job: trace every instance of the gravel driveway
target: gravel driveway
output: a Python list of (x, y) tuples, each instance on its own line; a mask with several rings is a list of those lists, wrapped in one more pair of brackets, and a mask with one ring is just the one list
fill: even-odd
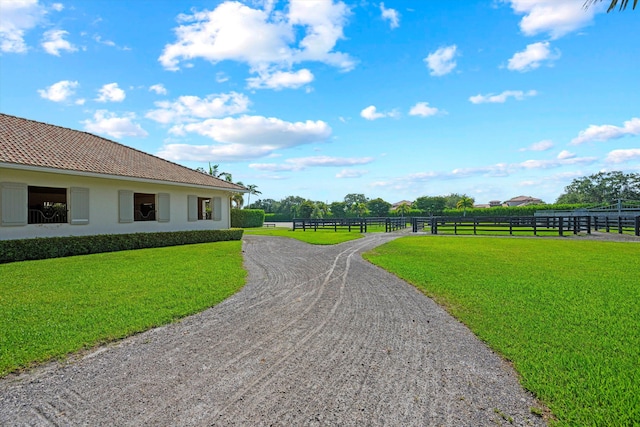
[(0, 425), (199, 425), (232, 425), (447, 426), (544, 425), (544, 421), (529, 410), (540, 405), (520, 387), (515, 372), (463, 326), (413, 287), (363, 260), (359, 254), (396, 237), (377, 233), (362, 239), (333, 246), (313, 246), (291, 239), (261, 236), (244, 236), (245, 265), (249, 272), (247, 285), (237, 294), (211, 309), (162, 328), (158, 328), (105, 347), (63, 365), (52, 363), (25, 374), (0, 379)]

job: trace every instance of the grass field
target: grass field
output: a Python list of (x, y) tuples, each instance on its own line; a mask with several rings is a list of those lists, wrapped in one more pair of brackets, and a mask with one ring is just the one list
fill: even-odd
[(340, 243), (361, 238), (364, 235), (356, 231), (349, 232), (346, 230), (338, 230), (337, 232), (332, 229), (318, 229), (317, 231), (309, 230), (305, 231), (299, 230), (293, 231), (291, 228), (277, 227), (271, 228), (248, 228), (244, 229), (244, 234), (275, 236), (293, 238), (308, 243), (318, 245), (331, 245)]
[(631, 426), (640, 424), (640, 244), (632, 243), (537, 239), (516, 239), (419, 236), (399, 239), (379, 247), (365, 255), (367, 259), (413, 284), (445, 307), (495, 350), (514, 363), (525, 387), (535, 393), (552, 411), (560, 426)]
[(118, 252), (34, 261), (19, 262), (0, 265), (0, 375), (44, 361), (62, 357), (74, 351), (117, 339), (164, 324), (214, 305), (239, 290), (244, 285), (246, 272), (242, 268), (241, 241), (233, 241)]

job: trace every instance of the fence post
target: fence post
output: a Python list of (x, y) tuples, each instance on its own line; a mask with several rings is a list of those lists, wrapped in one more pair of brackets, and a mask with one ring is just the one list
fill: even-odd
[(510, 235), (513, 235), (513, 230), (512, 217), (509, 217), (509, 231)]
[(618, 232), (619, 234), (623, 234), (622, 219), (622, 217), (620, 216), (618, 216)]
[(591, 234), (591, 216), (587, 216), (587, 234)]
[(635, 234), (636, 236), (640, 236), (640, 216), (636, 216), (635, 219)]
[(558, 218), (559, 222), (558, 221), (559, 235), (562, 236), (563, 236), (563, 226), (564, 228), (563, 219), (565, 218), (561, 217), (560, 217)]

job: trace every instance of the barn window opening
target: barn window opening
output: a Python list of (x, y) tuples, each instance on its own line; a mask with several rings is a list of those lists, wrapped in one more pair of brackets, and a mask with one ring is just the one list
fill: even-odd
[(67, 223), (67, 189), (63, 188), (28, 186), (28, 224), (57, 223)]
[(155, 194), (138, 193), (134, 193), (134, 221), (156, 221), (156, 198)]
[(198, 197), (198, 220), (208, 220), (212, 219), (212, 213), (211, 198), (206, 198)]

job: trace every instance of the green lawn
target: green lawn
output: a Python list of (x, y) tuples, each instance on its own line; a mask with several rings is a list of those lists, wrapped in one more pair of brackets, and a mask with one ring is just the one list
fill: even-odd
[(231, 241), (89, 255), (64, 258), (19, 262), (0, 265), (0, 375), (54, 358), (59, 358), (78, 350), (120, 338), (164, 324), (214, 305), (236, 292), (244, 285), (246, 274), (242, 266), (241, 241)]
[(512, 362), (522, 377), (522, 384), (547, 404), (562, 426), (630, 426), (640, 424), (640, 244), (631, 243), (546, 239), (507, 239), (483, 237), (414, 236), (392, 241), (366, 254), (366, 258), (413, 284), (445, 307), (494, 349)]
[(293, 231), (292, 229), (283, 227), (274, 227), (272, 228), (248, 228), (244, 229), (244, 234), (248, 234), (274, 236), (293, 238), (308, 243), (318, 245), (331, 245), (340, 243), (361, 238), (364, 235), (356, 231), (349, 232), (346, 230), (340, 230), (336, 231), (327, 229), (318, 229), (317, 231), (309, 230), (304, 231), (300, 230)]

